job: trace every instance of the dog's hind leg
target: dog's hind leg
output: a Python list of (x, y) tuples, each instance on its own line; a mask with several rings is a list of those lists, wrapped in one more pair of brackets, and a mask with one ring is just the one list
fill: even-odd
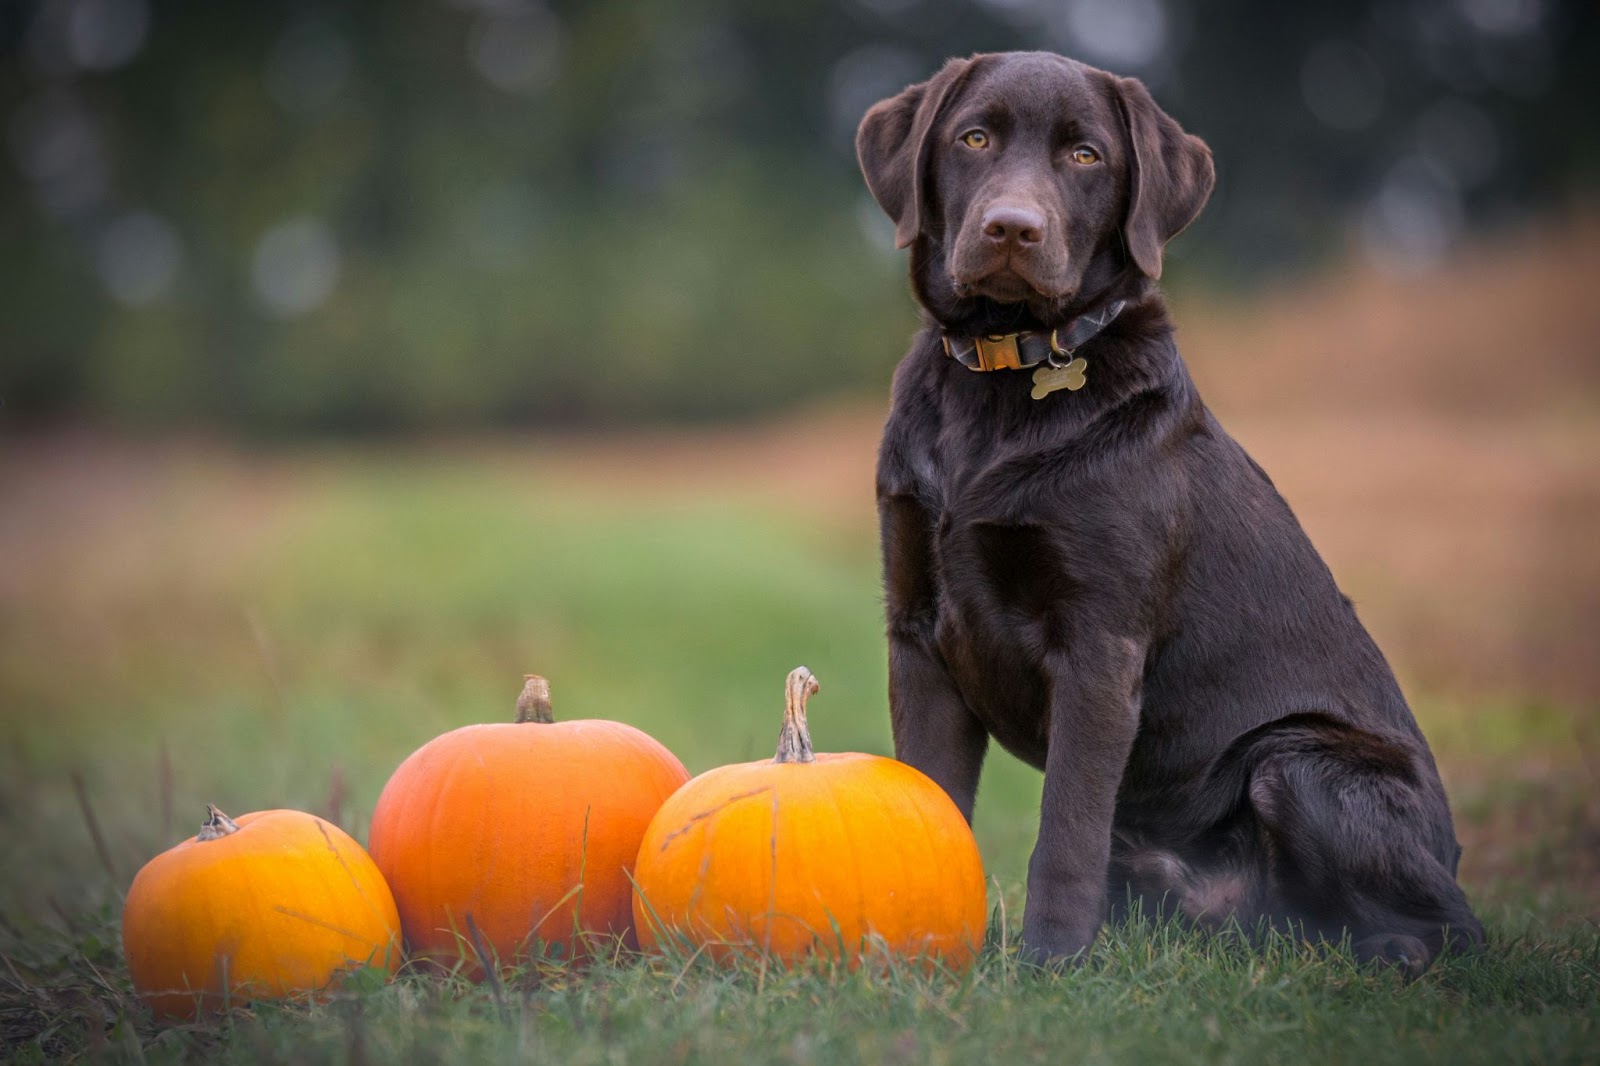
[(1358, 959), (1395, 965), (1411, 977), (1420, 974), (1442, 951), (1482, 944), (1483, 930), (1452, 875), (1458, 852), (1443, 791), (1431, 764), (1409, 745), (1337, 723), (1293, 727), (1261, 739), (1247, 792), (1268, 858), (1270, 909), (1279, 916), (1331, 939), (1349, 933)]

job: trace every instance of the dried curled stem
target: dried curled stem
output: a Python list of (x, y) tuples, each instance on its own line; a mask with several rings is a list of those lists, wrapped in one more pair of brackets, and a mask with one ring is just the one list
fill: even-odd
[(525, 676), (525, 685), (516, 702), (516, 723), (534, 723), (549, 724), (554, 722), (549, 682), (542, 676), (529, 674)]
[(207, 817), (197, 834), (197, 840), (202, 842), (216, 840), (236, 832), (240, 829), (237, 823), (213, 804), (207, 804)]
[(807, 728), (806, 707), (808, 699), (818, 691), (820, 686), (809, 669), (802, 666), (791, 671), (786, 682), (786, 707), (774, 763), (810, 763), (815, 761), (811, 739)]

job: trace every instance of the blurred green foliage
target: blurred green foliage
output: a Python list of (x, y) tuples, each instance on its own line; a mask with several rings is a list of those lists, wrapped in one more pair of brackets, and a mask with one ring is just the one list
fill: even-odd
[(1222, 177), (1216, 202), (1175, 251), (1178, 277), (1226, 285), (1304, 267), (1355, 239), (1406, 267), (1427, 266), (1467, 228), (1521, 215), (1587, 189), (1600, 166), (1588, 107), (1599, 67), (1593, 6), (1573, 0), (1424, 0), (1368, 4), (1171, 0), (691, 0), (448, 0), (203, 5), (172, 0), (20, 0), (0, 6), (0, 114), (8, 156), (0, 166), (0, 388), (9, 420), (79, 414), (150, 426), (200, 422), (253, 433), (702, 418), (763, 410), (803, 395), (881, 385), (916, 320), (889, 233), (855, 175), (850, 132), (870, 102), (930, 73), (946, 55), (1016, 47), (1054, 48), (1147, 79), (1166, 106), (1216, 148)]

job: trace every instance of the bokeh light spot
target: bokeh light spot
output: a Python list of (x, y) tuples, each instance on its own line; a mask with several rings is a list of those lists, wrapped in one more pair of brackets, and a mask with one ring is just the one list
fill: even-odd
[(1384, 99), (1384, 78), (1377, 64), (1366, 50), (1349, 42), (1328, 40), (1321, 42), (1311, 49), (1302, 64), (1300, 78), (1303, 97), (1307, 107), (1318, 120), (1333, 129), (1354, 132), (1369, 128), (1381, 116)]
[(1083, 52), (1084, 59), (1119, 71), (1137, 73), (1153, 66), (1162, 58), (1168, 41), (1168, 19), (1163, 0), (1080, 0), (1065, 7), (1062, 13), (1066, 31)]
[(169, 294), (183, 257), (182, 243), (173, 227), (163, 219), (149, 211), (136, 211), (122, 215), (109, 226), (98, 241), (95, 259), (97, 271), (113, 298), (124, 305), (135, 307), (147, 305)]
[(315, 309), (327, 299), (337, 282), (340, 269), (340, 254), (333, 234), (321, 220), (307, 215), (284, 220), (266, 232), (257, 244), (253, 259), (252, 278), (257, 295), (263, 306), (272, 313), (286, 317), (298, 316)]
[(1463, 16), (1477, 29), (1486, 33), (1509, 36), (1531, 32), (1539, 28), (1544, 18), (1544, 6), (1541, 0), (1458, 0), (1459, 8)]
[(875, 43), (847, 53), (835, 63), (830, 74), (828, 101), (831, 133), (836, 144), (842, 147), (853, 146), (856, 130), (866, 111), (879, 100), (889, 97), (926, 76), (925, 63), (903, 48)]
[(1417, 120), (1417, 138), (1419, 151), (1443, 165), (1463, 187), (1472, 187), (1485, 181), (1497, 170), (1501, 155), (1500, 136), (1492, 119), (1481, 107), (1463, 98), (1447, 97), (1430, 106)]
[(486, 14), (474, 21), (469, 40), (469, 55), (476, 70), (487, 80), (501, 90), (516, 94), (533, 94), (551, 84), (558, 73), (564, 45), (562, 28), (556, 16), (543, 7), (529, 6), (525, 8)]
[(32, 97), (13, 114), (9, 130), (10, 148), (20, 170), (32, 180), (41, 203), (53, 214), (67, 217), (81, 214), (103, 201), (109, 184), (109, 166), (99, 125), (75, 96), (61, 89)]
[(1424, 273), (1437, 266), (1462, 232), (1464, 220), (1460, 191), (1450, 174), (1434, 160), (1422, 155), (1409, 155), (1396, 162), (1385, 175), (1376, 194), (1362, 215), (1360, 228), (1371, 262), (1388, 272), (1407, 275)]
[(89, 70), (108, 71), (124, 66), (136, 56), (145, 43), (149, 26), (149, 11), (145, 0), (75, 0), (67, 20), (67, 40), (70, 56), (79, 67)]
[(330, 26), (320, 21), (310, 20), (296, 23), (286, 30), (268, 54), (264, 74), (267, 89), (274, 101), (286, 111), (307, 113), (323, 110), (336, 100), (348, 81), (353, 64), (352, 49), (343, 36)]

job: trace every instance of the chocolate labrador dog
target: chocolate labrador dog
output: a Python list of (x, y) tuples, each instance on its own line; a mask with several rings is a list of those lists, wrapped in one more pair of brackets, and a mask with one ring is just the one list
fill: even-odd
[(1483, 933), (1454, 878), (1460, 851), (1436, 764), (1384, 658), (1267, 475), (1222, 428), (1195, 392), (1157, 286), (1165, 244), (1197, 217), (1215, 182), (1210, 150), (1155, 105), (1143, 84), (1050, 53), (1002, 53), (960, 59), (868, 111), (856, 137), (859, 161), (872, 195), (894, 221), (925, 323), (897, 371), (876, 475), (887, 603), (892, 724), (897, 756), (934, 778), (970, 819), (989, 737), (1045, 773), (1040, 828), (1029, 866), (1022, 944), (1030, 960), (1068, 959), (1087, 949), (1109, 907), (1134, 897), (1198, 922), (1287, 927), (1313, 938), (1352, 938), (1357, 955), (1418, 973), (1448, 946), (1481, 943)]

